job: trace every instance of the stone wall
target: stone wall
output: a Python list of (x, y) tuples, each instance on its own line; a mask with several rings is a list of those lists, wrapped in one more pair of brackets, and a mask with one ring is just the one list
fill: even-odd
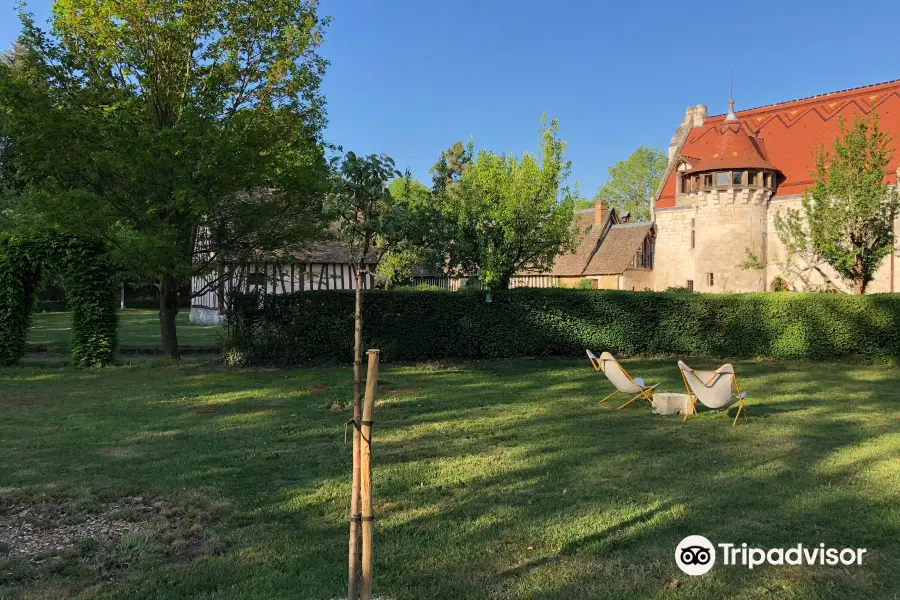
[[(675, 286), (682, 287), (691, 279), (697, 292), (751, 292), (771, 290), (773, 281), (778, 277), (786, 278), (795, 290), (804, 291), (807, 287), (794, 273), (786, 270), (785, 251), (778, 237), (774, 223), (775, 215), (789, 208), (802, 209), (800, 197), (770, 200), (763, 190), (729, 189), (677, 195), (675, 208), (656, 210), (657, 239), (651, 288), (658, 291)], [(831, 288), (844, 292), (851, 291), (845, 282), (827, 265), (821, 265), (822, 274), (808, 270), (806, 276), (813, 289)], [(891, 292), (891, 272), (889, 255), (879, 268), (874, 281), (870, 283), (867, 293)], [(745, 269), (741, 266), (747, 259), (748, 247), (765, 268), (759, 269)], [(900, 253), (895, 252), (894, 291), (900, 291)], [(694, 219), (695, 247), (691, 249), (691, 219)], [(708, 285), (708, 273), (713, 273), (713, 286)], [(900, 217), (895, 223), (895, 230), (900, 231)], [(626, 282), (624, 289), (631, 289), (633, 284)]]
[(696, 211), (695, 207), (686, 206), (657, 210), (656, 215), (657, 238), (656, 236), (653, 274), (651, 287), (655, 290), (664, 290), (669, 287), (684, 287), (688, 279), (692, 279), (694, 272), (694, 252), (691, 248), (691, 219), (695, 217)]
[(632, 291), (645, 291), (654, 289), (654, 274), (652, 270), (646, 269), (628, 269), (622, 274), (621, 289)]

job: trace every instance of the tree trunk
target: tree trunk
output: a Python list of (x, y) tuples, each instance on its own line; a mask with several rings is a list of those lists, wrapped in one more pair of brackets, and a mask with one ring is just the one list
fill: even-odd
[(360, 481), (361, 477), (360, 462), (361, 441), (360, 436), (360, 426), (362, 391), (361, 379), (362, 347), (362, 339), (361, 335), (362, 325), (362, 292), (364, 261), (359, 261), (356, 266), (355, 281), (356, 285), (355, 298), (355, 313), (353, 395), (353, 439), (352, 478), (350, 512), (350, 527), (348, 573), (348, 600), (358, 600), (358, 580), (357, 576), (359, 527), (360, 521)]
[(164, 355), (174, 359), (180, 359), (176, 328), (176, 316), (178, 312), (178, 293), (175, 281), (171, 274), (164, 273), (160, 275), (158, 290), (159, 290), (161, 348)]
[(860, 295), (864, 294), (866, 286), (866, 282), (864, 277), (863, 270), (862, 257), (857, 256), (854, 270), (856, 277), (854, 281), (854, 295)]

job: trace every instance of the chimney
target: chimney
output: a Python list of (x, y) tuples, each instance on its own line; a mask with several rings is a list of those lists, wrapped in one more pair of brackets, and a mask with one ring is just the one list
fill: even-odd
[(600, 198), (595, 199), (594, 216), (594, 225), (598, 226), (602, 225), (605, 221), (608, 213), (608, 205)]

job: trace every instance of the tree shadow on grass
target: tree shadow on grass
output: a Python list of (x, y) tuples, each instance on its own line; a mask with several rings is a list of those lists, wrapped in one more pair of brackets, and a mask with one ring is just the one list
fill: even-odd
[[(750, 424), (731, 427), (727, 413), (706, 413), (687, 421), (650, 414), (647, 406), (633, 405), (621, 410), (596, 402), (610, 390), (605, 378), (582, 363), (549, 360), (475, 364), (454, 374), (383, 369), (395, 388), (415, 391), (383, 394), (390, 406), (377, 409), (373, 456), (376, 506), (376, 594), (394, 598), (688, 598), (767, 597), (780, 594), (796, 598), (889, 598), (900, 568), (889, 544), (898, 536), (896, 461), (896, 374), (864, 366), (755, 363), (736, 363), (743, 387), (750, 392)], [(135, 573), (113, 593), (140, 599), (159, 595), (149, 580), (168, 580), (172, 597), (246, 598), (339, 597), (345, 581), (349, 445), (343, 443), (342, 425), (348, 414), (328, 411), (329, 393), (344, 393), (347, 370), (212, 373), (180, 369), (144, 370), (149, 388), (100, 401), (67, 396), (69, 418), (48, 401), (41, 416), (41, 429), (33, 423), (31, 440), (6, 446), (21, 462), (21, 472), (0, 471), (0, 485), (41, 485), (52, 479), (110, 494), (135, 493), (164, 498), (185, 487), (231, 498), (235, 509), (218, 528), (235, 542), (232, 550), (183, 566), (165, 566)], [(860, 569), (717, 569), (702, 578), (685, 578), (673, 563), (674, 546), (687, 534), (768, 547), (823, 543), (871, 548), (873, 562)], [(677, 390), (682, 384), (672, 361), (625, 361), (628, 370)], [(142, 452), (125, 461), (97, 455), (98, 447), (135, 440)], [(116, 396), (113, 373), (83, 383)], [(202, 415), (196, 410), (213, 399), (218, 411)], [(685, 581), (676, 591), (663, 586), (675, 576)], [(86, 471), (71, 471), (91, 455)], [(141, 432), (178, 432), (135, 438)]]

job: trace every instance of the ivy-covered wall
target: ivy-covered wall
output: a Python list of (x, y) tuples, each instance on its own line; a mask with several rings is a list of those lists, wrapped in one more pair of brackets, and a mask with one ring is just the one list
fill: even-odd
[[(371, 291), (364, 295), (363, 328), (365, 347), (381, 348), (384, 360), (464, 359), (527, 356), (583, 356), (585, 348), (622, 355), (663, 355), (724, 357), (767, 357), (779, 359), (825, 359), (849, 356), (874, 357), (900, 357), (900, 295), (856, 296), (782, 293), (722, 295), (524, 288), (493, 294), (492, 302), (486, 303), (482, 293), (402, 291)], [(353, 293), (331, 291), (269, 296), (235, 295), (229, 320), (226, 361), (236, 364), (292, 365), (316, 361), (350, 361), (353, 345)]]

